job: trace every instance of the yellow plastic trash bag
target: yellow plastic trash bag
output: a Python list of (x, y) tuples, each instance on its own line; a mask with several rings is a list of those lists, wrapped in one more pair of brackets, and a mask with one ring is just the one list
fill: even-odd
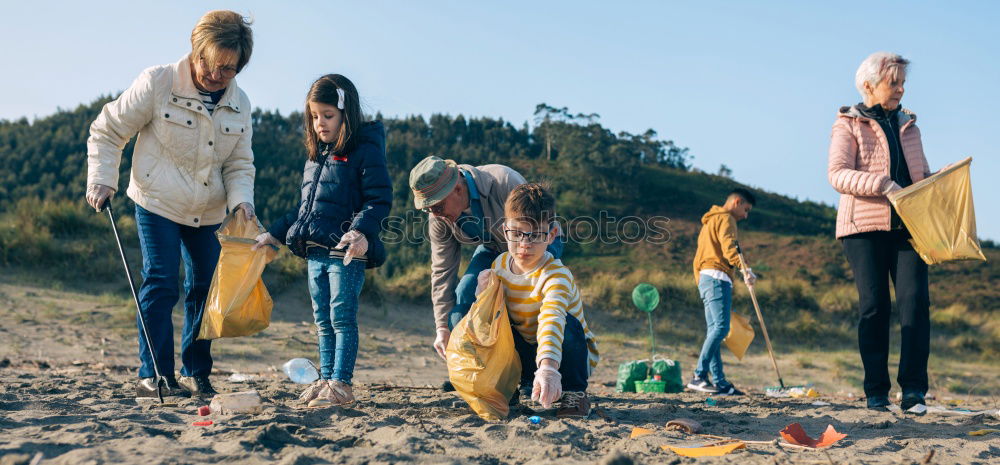
[(732, 311), (730, 329), (728, 335), (723, 341), (732, 353), (736, 356), (738, 360), (742, 360), (745, 353), (755, 336), (754, 330), (750, 324), (749, 319)]
[(912, 236), (911, 243), (916, 251), (928, 265), (949, 261), (970, 259), (987, 261), (980, 248), (976, 230), (975, 217), (970, 178), (971, 156), (934, 175), (887, 196)]
[(220, 255), (210, 287), (198, 339), (214, 339), (222, 337), (235, 337), (251, 335), (266, 329), (269, 325), (273, 302), (261, 278), (264, 266), (275, 258), (277, 251), (270, 246), (250, 251), (255, 242), (254, 238), (264, 230), (257, 220), (247, 221), (241, 211), (233, 211), (225, 219), (216, 233), (221, 245)]
[(486, 289), (479, 295), (467, 315), (460, 320), (453, 330), (446, 351), (449, 378), (456, 391), (480, 417), (488, 421), (499, 421), (509, 414), (508, 402), (519, 385), (521, 372), (520, 360), (514, 346), (512, 331), (505, 303), (503, 288), (498, 277), (492, 275)]

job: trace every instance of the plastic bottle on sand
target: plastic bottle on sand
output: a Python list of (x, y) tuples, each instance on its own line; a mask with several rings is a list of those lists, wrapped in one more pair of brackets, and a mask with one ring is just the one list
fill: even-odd
[(291, 381), (300, 384), (309, 384), (319, 379), (319, 374), (317, 369), (313, 363), (309, 360), (304, 358), (295, 358), (285, 363), (282, 368)]

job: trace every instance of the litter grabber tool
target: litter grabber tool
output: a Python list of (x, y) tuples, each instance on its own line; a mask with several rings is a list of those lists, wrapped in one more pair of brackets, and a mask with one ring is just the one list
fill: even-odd
[(138, 318), (142, 331), (142, 336), (144, 339), (151, 356), (155, 377), (155, 383), (157, 387), (157, 395), (161, 404), (164, 402), (161, 387), (166, 389), (166, 380), (161, 374), (157, 365), (157, 356), (149, 338), (147, 329), (139, 302), (131, 271), (128, 263), (123, 245), (117, 228), (110, 197), (105, 202), (101, 209), (107, 211), (111, 224), (113, 232), (120, 254), (132, 295), (135, 301)]
[[(785, 387), (780, 372), (778, 368), (772, 347), (761, 311), (756, 297), (754, 288), (752, 285), (748, 285), (748, 290), (760, 324), (772, 365), (777, 375), (779, 384), (783, 390)], [(746, 268), (750, 268), (749, 267), (738, 242), (734, 241), (741, 263)]]

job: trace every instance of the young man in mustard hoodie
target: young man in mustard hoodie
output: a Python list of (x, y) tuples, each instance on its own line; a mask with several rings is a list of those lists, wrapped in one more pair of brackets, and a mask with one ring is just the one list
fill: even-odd
[(753, 285), (757, 277), (740, 261), (736, 246), (737, 222), (746, 219), (755, 202), (753, 194), (746, 189), (736, 188), (729, 194), (723, 206), (713, 206), (702, 218), (703, 225), (698, 238), (698, 246), (693, 264), (694, 272), (700, 295), (704, 303), (707, 333), (693, 378), (687, 385), (687, 389), (718, 395), (744, 395), (725, 379), (721, 354), (721, 343), (729, 333), (733, 283), (737, 267), (743, 271), (743, 279), (747, 286)]

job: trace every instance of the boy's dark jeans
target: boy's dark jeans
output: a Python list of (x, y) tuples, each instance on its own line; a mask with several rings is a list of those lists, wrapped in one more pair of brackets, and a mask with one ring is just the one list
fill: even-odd
[(889, 278), (893, 280), (901, 328), (901, 348), (897, 380), (903, 392), (925, 394), (928, 388), (927, 367), (930, 341), (928, 271), (927, 266), (908, 242), (909, 234), (904, 230), (857, 233), (842, 239), (844, 249), (853, 271), (859, 296), (859, 319), (858, 332), (859, 348), (865, 372), (864, 387), (866, 396), (887, 396), (891, 386), (888, 369), (890, 320), (891, 308), (889, 288)]
[[(567, 315), (566, 319), (562, 349), (562, 359), (558, 370), (561, 374), (562, 388), (564, 392), (568, 391), (581, 392), (587, 389), (589, 373), (589, 350), (581, 322), (571, 315)], [(521, 381), (521, 386), (529, 389), (533, 387), (534, 373), (537, 369), (536, 361), (537, 345), (526, 342), (516, 329), (512, 327), (514, 343), (520, 359), (522, 368)]]

